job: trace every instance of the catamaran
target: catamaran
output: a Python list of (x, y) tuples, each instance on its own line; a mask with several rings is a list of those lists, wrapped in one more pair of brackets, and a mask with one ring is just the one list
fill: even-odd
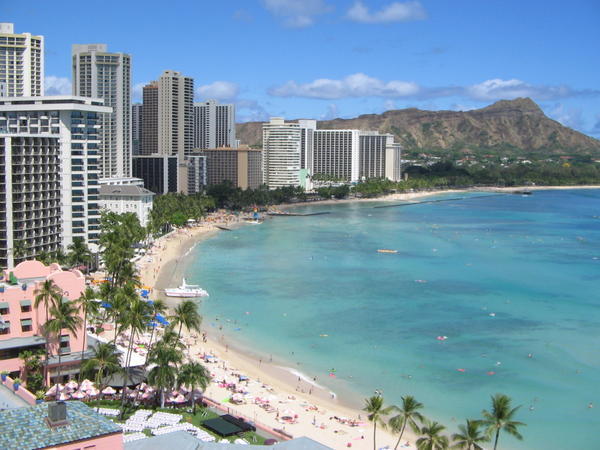
[(184, 278), (181, 286), (177, 288), (171, 288), (165, 289), (165, 294), (170, 297), (205, 297), (209, 296), (208, 292), (202, 288), (198, 285), (187, 284), (185, 278)]

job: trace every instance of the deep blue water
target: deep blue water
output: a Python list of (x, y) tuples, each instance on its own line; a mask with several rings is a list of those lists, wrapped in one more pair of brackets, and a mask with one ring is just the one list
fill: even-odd
[[(501, 195), (493, 196), (469, 194), (465, 200), (376, 209), (382, 202), (301, 207), (301, 211), (331, 211), (331, 214), (311, 217), (280, 217), (216, 236), (197, 245), (186, 276), (211, 292), (200, 308), (208, 327), (224, 326), (224, 333), (239, 344), (273, 355), (274, 360), (299, 369), (339, 394), (358, 400), (373, 394), (374, 389), (382, 390), (387, 403), (399, 403), (401, 395), (412, 394), (425, 405), (425, 414), (447, 425), (451, 432), (466, 418), (478, 418), (494, 392), (508, 393), (516, 405), (523, 405), (516, 418), (527, 423), (522, 444), (508, 435), (501, 438), (501, 447), (539, 449), (600, 448), (600, 190), (567, 190), (559, 191), (537, 191), (531, 196)], [(382, 248), (399, 250), (397, 254), (377, 253)], [(437, 341), (436, 336), (448, 336), (446, 341)], [(327, 376), (334, 367), (336, 378)]]

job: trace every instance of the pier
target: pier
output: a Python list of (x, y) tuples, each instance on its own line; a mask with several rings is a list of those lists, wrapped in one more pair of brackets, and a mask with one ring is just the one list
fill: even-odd
[(453, 198), (432, 200), (428, 200), (417, 202), (410, 202), (398, 204), (374, 206), (373, 208), (385, 208), (400, 207), (418, 205), (423, 204), (444, 202), (464, 200), (484, 198), (488, 197), (492, 197), (500, 195), (505, 195), (506, 192), (497, 193), (499, 194), (483, 195), (479, 196), (463, 197), (457, 197)]
[(280, 216), (286, 217), (287, 216), (291, 216), (295, 217), (300, 216), (304, 217), (309, 216), (313, 216), (329, 214), (332, 212), (328, 211), (325, 211), (323, 212), (307, 213), (301, 214), (303, 213), (285, 213), (269, 212), (268, 215), (271, 216), (275, 217)]

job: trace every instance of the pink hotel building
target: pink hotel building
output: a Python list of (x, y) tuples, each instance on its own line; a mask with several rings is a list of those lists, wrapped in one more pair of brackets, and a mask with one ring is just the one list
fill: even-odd
[[(45, 265), (39, 261), (29, 260), (20, 263), (11, 271), (5, 271), (0, 282), (0, 371), (9, 371), (11, 377), (22, 377), (23, 361), (17, 356), (24, 350), (45, 349), (46, 341), (41, 329), (46, 320), (45, 305), (41, 304), (35, 309), (35, 293), (45, 280), (52, 280), (63, 291), (63, 299), (77, 300), (85, 288), (85, 277), (79, 270), (63, 271), (58, 264)], [(58, 360), (58, 353), (61, 352), (61, 375), (65, 376), (78, 374), (82, 348), (85, 344), (85, 334), (82, 328), (76, 335), (64, 330), (60, 338), (50, 337), (49, 379), (57, 376)]]

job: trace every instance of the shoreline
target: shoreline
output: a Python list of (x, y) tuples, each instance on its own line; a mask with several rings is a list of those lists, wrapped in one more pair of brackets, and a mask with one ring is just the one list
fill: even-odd
[[(293, 408), (299, 415), (300, 424), (284, 426), (283, 430), (295, 437), (305, 435), (333, 448), (345, 447), (349, 444), (356, 448), (373, 448), (372, 424), (368, 423), (358, 429), (339, 424), (330, 418), (334, 416), (365, 420), (366, 414), (360, 410), (358, 398), (352, 399), (344, 395), (332, 399), (330, 391), (308, 375), (293, 367), (293, 363), (268, 360), (264, 349), (249, 350), (243, 346), (243, 338), (202, 327), (208, 334), (208, 342), (198, 344), (197, 336), (185, 335), (188, 342), (194, 341), (190, 348), (189, 357), (196, 359), (205, 354), (216, 355), (227, 369), (221, 369), (219, 364), (205, 364), (218, 380), (233, 373), (242, 373), (252, 380), (260, 380), (254, 388), (260, 390), (262, 386), (269, 385), (286, 404), (293, 403)], [(185, 270), (187, 260), (197, 243), (212, 236), (219, 231), (214, 224), (206, 224), (169, 236), (158, 244), (162, 246), (153, 258), (155, 264), (154, 271), (150, 263), (141, 270), (143, 284), (154, 287), (154, 295), (163, 298), (171, 310), (179, 301), (160, 294), (161, 289), (178, 285)], [(519, 190), (600, 189), (600, 186), (530, 186), (523, 187), (446, 190), (393, 194), (379, 198), (330, 200), (282, 205), (277, 207), (284, 209), (316, 204), (330, 204), (356, 202), (405, 201), (437, 195), (471, 192), (508, 192)], [(207, 390), (207, 396), (232, 409), (234, 413), (240, 413), (272, 428), (281, 428), (281, 424), (273, 420), (273, 416), (252, 404), (236, 406), (219, 400), (230, 395), (228, 391), (219, 387), (215, 382)], [(377, 446), (395, 445), (397, 438), (383, 430), (378, 430)], [(402, 443), (408, 441), (414, 446), (415, 436), (407, 430)], [(317, 406), (318, 416), (310, 409), (300, 412), (301, 404)], [(234, 224), (244, 225), (240, 218)], [(281, 411), (287, 407), (282, 402)], [(286, 401), (293, 396), (295, 401)]]

